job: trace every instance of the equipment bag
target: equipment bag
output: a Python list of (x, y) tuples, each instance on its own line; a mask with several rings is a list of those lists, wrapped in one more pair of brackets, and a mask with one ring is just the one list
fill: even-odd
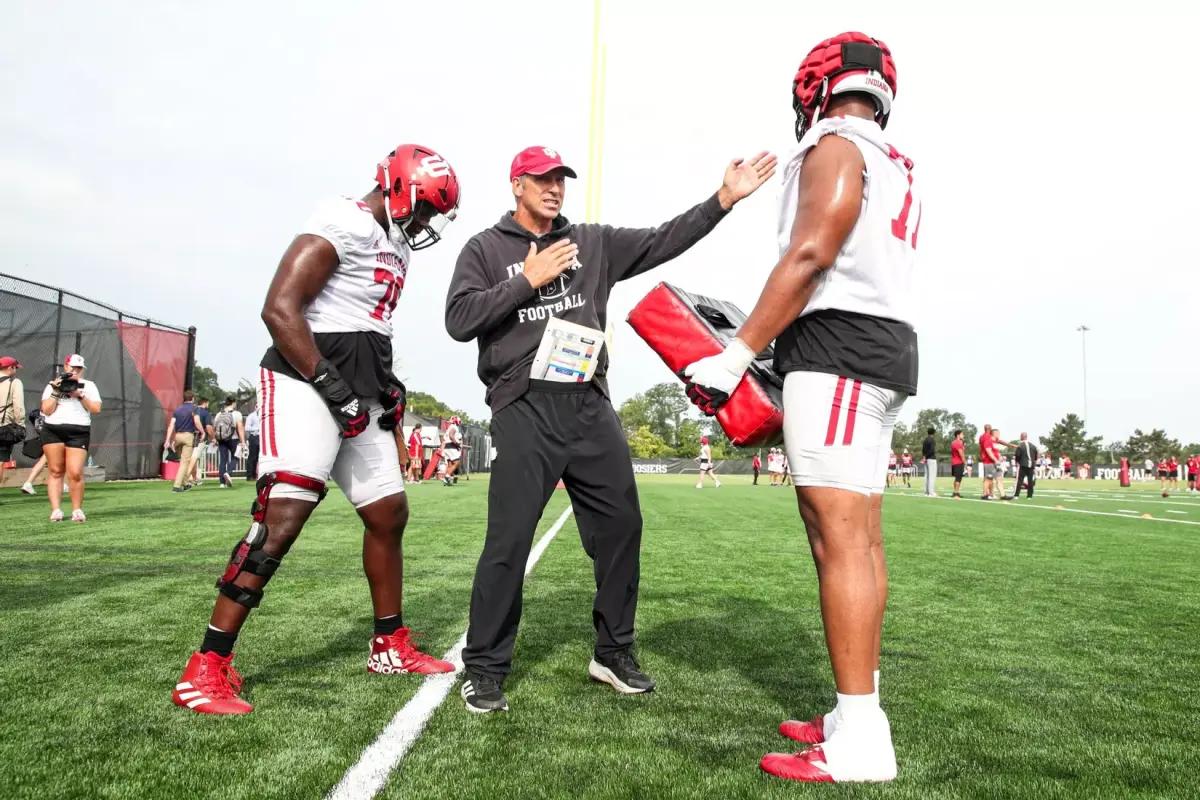
[[(627, 321), (661, 358), (674, 375), (680, 376), (683, 369), (695, 361), (721, 352), (747, 318), (733, 303), (691, 294), (666, 283), (659, 283), (630, 312)], [(754, 447), (776, 444), (782, 436), (782, 377), (773, 370), (773, 349), (769, 346), (757, 356), (726, 404), (717, 412), (716, 419), (733, 444), (740, 447)]]

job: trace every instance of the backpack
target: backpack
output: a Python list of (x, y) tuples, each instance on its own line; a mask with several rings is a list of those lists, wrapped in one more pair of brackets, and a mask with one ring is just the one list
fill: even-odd
[(217, 441), (222, 442), (226, 442), (237, 438), (237, 431), (232, 411), (222, 411), (216, 415), (214, 423), (214, 430)]

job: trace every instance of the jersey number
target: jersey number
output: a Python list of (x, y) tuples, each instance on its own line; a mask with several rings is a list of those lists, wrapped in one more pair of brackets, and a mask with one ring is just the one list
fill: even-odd
[(398, 281), (396, 276), (390, 269), (376, 268), (374, 272), (375, 282), (385, 284), (386, 288), (383, 296), (370, 314), (372, 318), (383, 321), (390, 317), (396, 306), (399, 298), (402, 286), (402, 281)]
[[(911, 174), (912, 162), (889, 144), (890, 150), (889, 154), (892, 159), (900, 161), (905, 165), (907, 171), (908, 189), (905, 196), (903, 205), (898, 217), (892, 220), (892, 234), (901, 241), (908, 241), (908, 223), (913, 201), (912, 192), (913, 179)], [(923, 209), (918, 211), (918, 217), (911, 238), (911, 246), (915, 249), (917, 244), (922, 213)]]

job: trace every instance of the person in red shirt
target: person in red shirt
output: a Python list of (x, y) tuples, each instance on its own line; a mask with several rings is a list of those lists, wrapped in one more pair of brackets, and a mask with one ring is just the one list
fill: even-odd
[(1161, 493), (1163, 497), (1168, 497), (1169, 464), (1168, 459), (1164, 457), (1159, 459), (1157, 466), (1157, 472), (1160, 483)]
[(1072, 470), (1072, 461), (1069, 455), (1064, 452), (1061, 456), (1061, 460), (1063, 475), (1064, 478), (1073, 478), (1074, 476)]
[(1168, 459), (1168, 477), (1171, 489), (1178, 489), (1178, 481), (1179, 463), (1175, 455), (1171, 455)]
[(953, 499), (961, 499), (960, 490), (962, 480), (965, 469), (965, 444), (962, 430), (957, 428), (954, 432), (951, 444), (951, 468), (953, 479)]
[[(1000, 476), (999, 466), (1001, 459), (998, 445), (1009, 446), (1009, 444), (996, 437), (997, 433), (990, 424), (985, 424), (984, 431), (979, 440), (980, 461), (984, 469), (984, 483), (982, 500), (989, 500), (995, 497), (994, 489), (996, 485), (996, 481)], [(1002, 499), (1011, 499), (1007, 496)]]
[(1197, 483), (1200, 478), (1200, 455), (1194, 454), (1187, 460), (1188, 476), (1188, 489), (1189, 493), (1194, 493), (1197, 489)]
[(423, 474), (423, 450), (422, 427), (420, 423), (416, 423), (409, 437), (407, 445), (409, 460), (409, 481), (420, 484)]
[(756, 452), (752, 460), (753, 480), (753, 485), (757, 485), (758, 480), (762, 466), (760, 454)]

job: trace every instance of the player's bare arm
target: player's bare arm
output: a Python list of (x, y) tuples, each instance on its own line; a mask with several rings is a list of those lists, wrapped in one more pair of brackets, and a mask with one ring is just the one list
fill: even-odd
[(736, 337), (722, 353), (696, 362), (685, 369), (684, 373), (689, 379), (688, 395), (705, 413), (714, 414), (733, 391), (756, 354), (764, 348), (800, 314), (808, 303), (822, 272), (831, 266), (857, 221), (863, 198), (864, 160), (856, 145), (838, 136), (825, 136), (806, 158), (800, 178), (800, 196), (788, 249), (773, 269), (753, 310)]
[(336, 250), (330, 242), (320, 236), (305, 234), (296, 237), (283, 256), (268, 291), (261, 314), (275, 345), (287, 361), (305, 378), (312, 379), (321, 355), (302, 310), (317, 297), (337, 268), (339, 261)]

